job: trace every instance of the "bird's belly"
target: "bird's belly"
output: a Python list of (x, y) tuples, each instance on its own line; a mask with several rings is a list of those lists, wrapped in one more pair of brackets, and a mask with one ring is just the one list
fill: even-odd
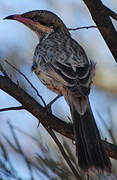
[(37, 75), (40, 80), (47, 88), (60, 95), (62, 95), (62, 87), (60, 83), (53, 78), (49, 76), (45, 73), (41, 71), (38, 69), (38, 71), (35, 70), (36, 75)]

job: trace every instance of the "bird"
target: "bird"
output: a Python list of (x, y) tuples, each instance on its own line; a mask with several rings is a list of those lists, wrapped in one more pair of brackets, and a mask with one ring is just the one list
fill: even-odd
[(89, 60), (83, 48), (76, 40), (72, 38), (70, 33), (68, 29), (62, 20), (54, 13), (50, 11), (46, 10), (35, 10), (20, 14), (16, 14), (5, 17), (4, 19), (16, 20), (22, 23), (36, 33), (37, 37), (38, 35), (39, 42), (36, 47), (33, 58), (32, 68), (33, 70), (40, 80), (47, 88), (56, 93), (60, 96), (64, 96), (65, 99), (70, 109), (73, 125), (74, 135), (75, 139), (76, 153), (78, 160), (78, 167), (84, 172), (93, 171), (95, 170), (102, 173), (107, 172), (111, 173), (111, 163), (109, 158), (103, 146), (98, 128), (97, 128), (94, 116), (92, 112), (89, 100), (89, 96), (94, 75), (95, 75), (95, 63), (91, 60)]

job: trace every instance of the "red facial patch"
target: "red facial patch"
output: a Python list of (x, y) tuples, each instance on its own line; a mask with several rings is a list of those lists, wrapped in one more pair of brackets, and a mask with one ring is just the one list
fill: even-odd
[(25, 18), (20, 15), (14, 15), (14, 18), (13, 19), (18, 21), (22, 23), (29, 23), (36, 24), (36, 25), (40, 23), (36, 22), (34, 22), (34, 21), (28, 18)]

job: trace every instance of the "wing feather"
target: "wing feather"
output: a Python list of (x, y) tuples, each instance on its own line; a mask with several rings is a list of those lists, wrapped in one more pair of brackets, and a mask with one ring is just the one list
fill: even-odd
[[(52, 47), (52, 45), (47, 47), (47, 43), (48, 44), (46, 41), (46, 51), (44, 48), (44, 44), (42, 47), (42, 44), (37, 46), (36, 50), (38, 49), (38, 55), (36, 53), (37, 51), (35, 51), (35, 55), (37, 63), (38, 64), (39, 62), (40, 66), (40, 70), (42, 71), (53, 78), (62, 83), (62, 85), (67, 87), (71, 89), (70, 90), (77, 94), (82, 95), (86, 95), (88, 94), (90, 90), (90, 86), (92, 82), (92, 79), (94, 75), (95, 68), (95, 64), (91, 61), (88, 60), (86, 55), (84, 51), (80, 45), (73, 41), (72, 40), (73, 45), (73, 49), (71, 44), (70, 46), (71, 50), (71, 54), (69, 53), (67, 48), (65, 49), (61, 44), (60, 48), (55, 47), (54, 43)], [(37, 56), (38, 58), (38, 60), (37, 61)], [(58, 58), (59, 56), (59, 60)]]

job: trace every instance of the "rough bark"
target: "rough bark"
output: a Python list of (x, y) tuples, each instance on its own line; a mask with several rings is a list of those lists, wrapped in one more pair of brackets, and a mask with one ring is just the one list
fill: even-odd
[(106, 43), (112, 54), (115, 59), (116, 63), (117, 61), (117, 33), (115, 28), (110, 17), (111, 17), (116, 20), (117, 20), (117, 14), (115, 13), (104, 5), (103, 4), (101, 1), (102, 0), (83, 0), (86, 5), (88, 8), (92, 17), (92, 18), (97, 26), (100, 32)]

